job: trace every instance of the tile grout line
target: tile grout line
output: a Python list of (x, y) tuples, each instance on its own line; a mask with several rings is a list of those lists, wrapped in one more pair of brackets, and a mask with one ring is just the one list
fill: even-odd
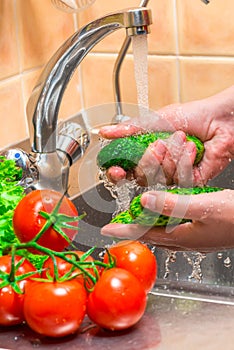
[(17, 5), (16, 0), (14, 0), (14, 10), (15, 28), (16, 34), (17, 50), (18, 60), (19, 72), (17, 76), (15, 77), (19, 77), (20, 81), (21, 90), (21, 94), (23, 106), (23, 112), (25, 125), (26, 131), (27, 136), (29, 136), (29, 131), (27, 119), (26, 108), (27, 100), (26, 102), (25, 89), (23, 78), (22, 69), (22, 59), (20, 49), (20, 45), (19, 28), (19, 24), (17, 12)]

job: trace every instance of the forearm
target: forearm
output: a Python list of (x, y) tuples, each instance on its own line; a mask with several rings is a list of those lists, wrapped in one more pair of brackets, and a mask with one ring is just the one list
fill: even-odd
[(177, 130), (182, 130), (187, 133), (199, 137), (204, 142), (213, 138), (213, 137), (218, 135), (222, 141), (226, 142), (230, 141), (230, 146), (229, 150), (233, 155), (234, 153), (234, 86), (233, 86), (215, 95), (199, 100), (178, 104), (169, 105), (158, 110), (158, 113), (162, 119), (166, 120), (168, 125)]
[(213, 96), (212, 96), (205, 99), (203, 100), (210, 104), (211, 111), (212, 109), (215, 114), (225, 115), (225, 116), (234, 118), (234, 85)]
[[(225, 149), (228, 150), (228, 154), (230, 154), (232, 159), (234, 159), (234, 85), (218, 94), (211, 97), (207, 99), (207, 104), (210, 111), (211, 119), (208, 137), (208, 139), (216, 136), (217, 141), (226, 144)], [(220, 153), (218, 156), (221, 157)]]

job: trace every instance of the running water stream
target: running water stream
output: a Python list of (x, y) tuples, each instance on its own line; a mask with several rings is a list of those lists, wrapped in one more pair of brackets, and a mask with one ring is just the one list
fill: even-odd
[[(148, 91), (148, 46), (147, 35), (132, 36), (132, 44), (134, 63), (134, 67), (135, 79), (137, 91), (137, 101), (139, 118), (145, 118), (149, 108)], [(110, 191), (112, 195), (116, 200), (116, 210), (113, 214), (113, 217), (119, 213), (128, 209), (132, 198), (143, 190), (134, 180), (124, 180), (119, 183), (115, 185), (109, 182), (104, 171), (100, 170), (99, 174), (99, 178), (103, 181), (106, 188)], [(101, 148), (109, 141), (102, 140)]]
[(139, 117), (144, 118), (146, 113), (149, 108), (148, 85), (148, 47), (147, 34), (143, 35), (135, 36), (132, 37), (132, 44), (134, 60), (134, 65), (135, 79), (137, 91), (137, 98), (139, 109)]

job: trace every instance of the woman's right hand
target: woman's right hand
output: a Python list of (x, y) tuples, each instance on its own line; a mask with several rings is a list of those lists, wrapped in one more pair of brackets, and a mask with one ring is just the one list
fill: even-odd
[[(133, 119), (130, 124), (125, 123), (116, 125), (106, 126), (100, 129), (100, 136), (110, 139), (129, 136), (143, 130), (160, 131), (169, 131), (174, 132), (170, 138), (166, 140), (159, 140), (150, 145), (136, 167), (133, 172), (127, 173), (122, 169), (118, 167), (112, 167), (108, 169), (107, 174), (109, 178), (112, 182), (117, 182), (125, 178), (134, 177), (140, 185), (145, 186), (151, 185), (158, 182), (168, 185), (173, 184), (177, 184), (181, 186), (202, 186), (225, 169), (230, 162), (234, 157), (234, 85), (220, 93), (206, 99), (179, 104), (170, 105), (159, 110), (147, 120)], [(186, 142), (186, 134), (194, 135), (199, 138), (204, 143), (205, 149), (204, 155), (200, 163), (194, 167), (193, 164), (196, 154), (196, 148), (194, 142)]]

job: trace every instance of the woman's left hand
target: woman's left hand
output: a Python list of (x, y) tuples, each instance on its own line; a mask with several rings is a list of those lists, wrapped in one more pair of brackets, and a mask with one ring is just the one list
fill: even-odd
[(151, 191), (143, 194), (141, 200), (141, 204), (152, 211), (169, 216), (190, 219), (191, 221), (176, 226), (156, 227), (148, 227), (135, 224), (109, 224), (103, 227), (101, 233), (104, 235), (122, 238), (142, 240), (163, 248), (180, 251), (189, 250), (204, 252), (220, 251), (221, 250), (234, 248), (234, 190), (225, 189), (225, 190), (217, 192), (193, 195), (179, 195), (161, 191)]

